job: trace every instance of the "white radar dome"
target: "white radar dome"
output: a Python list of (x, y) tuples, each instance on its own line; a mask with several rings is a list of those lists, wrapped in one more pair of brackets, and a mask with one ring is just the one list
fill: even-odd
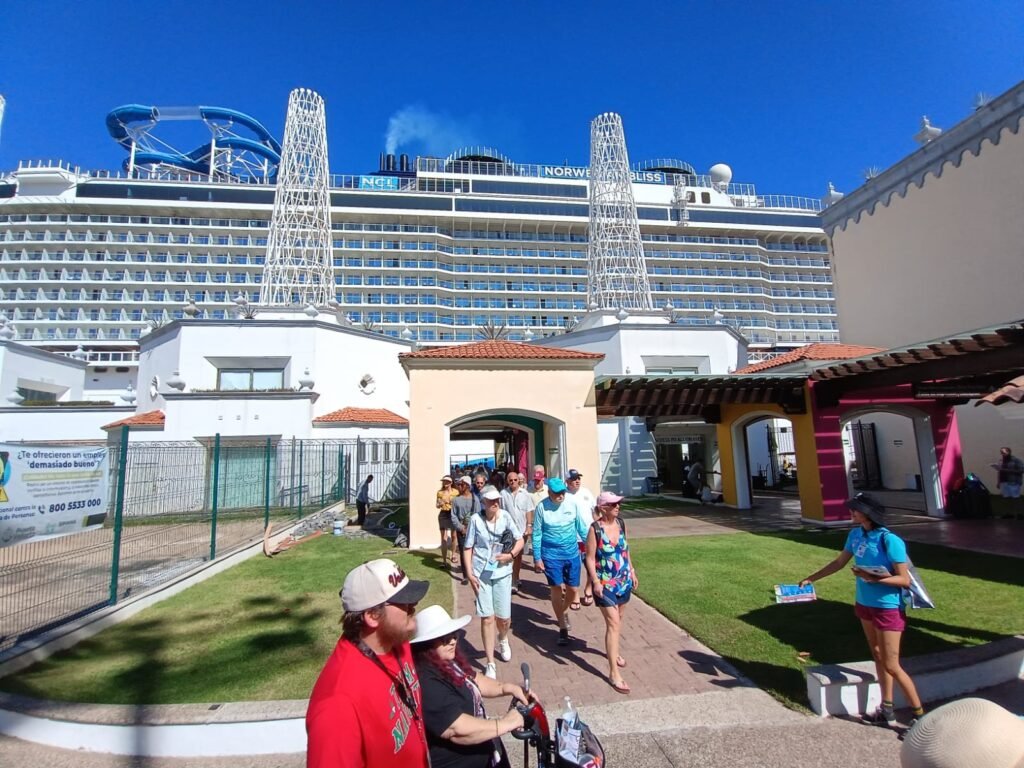
[(714, 165), (709, 169), (709, 173), (712, 183), (716, 185), (727, 185), (731, 182), (732, 176), (732, 169), (727, 164), (719, 163)]

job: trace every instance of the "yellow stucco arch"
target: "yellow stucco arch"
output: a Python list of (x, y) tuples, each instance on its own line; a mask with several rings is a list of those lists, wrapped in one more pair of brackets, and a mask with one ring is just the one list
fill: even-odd
[(751, 423), (767, 418), (784, 418), (792, 424), (797, 465), (799, 469), (797, 481), (803, 518), (822, 522), (824, 518), (823, 494), (819, 476), (819, 466), (809, 394), (805, 389), (805, 414), (786, 413), (781, 406), (772, 404), (730, 404), (721, 406), (721, 420), (717, 427), (724, 501), (740, 508), (750, 508), (751, 503), (748, 480), (750, 472), (745, 445), (744, 431)]

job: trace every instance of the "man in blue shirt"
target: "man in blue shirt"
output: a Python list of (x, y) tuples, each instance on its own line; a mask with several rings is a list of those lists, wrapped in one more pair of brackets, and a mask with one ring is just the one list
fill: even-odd
[(547, 482), (548, 496), (537, 505), (533, 520), (533, 553), (536, 571), (544, 573), (550, 588), (550, 599), (559, 627), (558, 645), (568, 645), (569, 639), (568, 607), (577, 601), (581, 566), (578, 541), (587, 537), (588, 527), (578, 513), (576, 503), (566, 499), (567, 486), (561, 478), (555, 476)]

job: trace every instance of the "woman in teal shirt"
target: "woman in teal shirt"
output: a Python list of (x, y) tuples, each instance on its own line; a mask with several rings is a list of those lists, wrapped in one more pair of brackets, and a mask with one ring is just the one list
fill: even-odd
[[(843, 549), (833, 561), (801, 582), (806, 585), (839, 571), (853, 558), (855, 563), (852, 570), (856, 577), (856, 598), (855, 613), (860, 620), (875, 663), (877, 677), (881, 689), (882, 701), (877, 711), (865, 717), (871, 722), (895, 727), (897, 723), (893, 703), (893, 682), (898, 683), (913, 710), (914, 720), (924, 714), (920, 699), (912, 680), (902, 667), (899, 660), (901, 637), (906, 625), (902, 599), (902, 589), (910, 585), (910, 579), (905, 542), (885, 527), (885, 507), (867, 494), (860, 493), (846, 502), (856, 526), (850, 531)], [(889, 575), (871, 569), (884, 568)]]

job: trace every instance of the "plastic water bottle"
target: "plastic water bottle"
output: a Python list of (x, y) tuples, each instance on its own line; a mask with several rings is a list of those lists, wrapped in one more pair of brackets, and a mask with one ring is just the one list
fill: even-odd
[(571, 726), (575, 724), (578, 718), (578, 714), (573, 704), (570, 696), (564, 696), (564, 706), (561, 718), (566, 724)]

